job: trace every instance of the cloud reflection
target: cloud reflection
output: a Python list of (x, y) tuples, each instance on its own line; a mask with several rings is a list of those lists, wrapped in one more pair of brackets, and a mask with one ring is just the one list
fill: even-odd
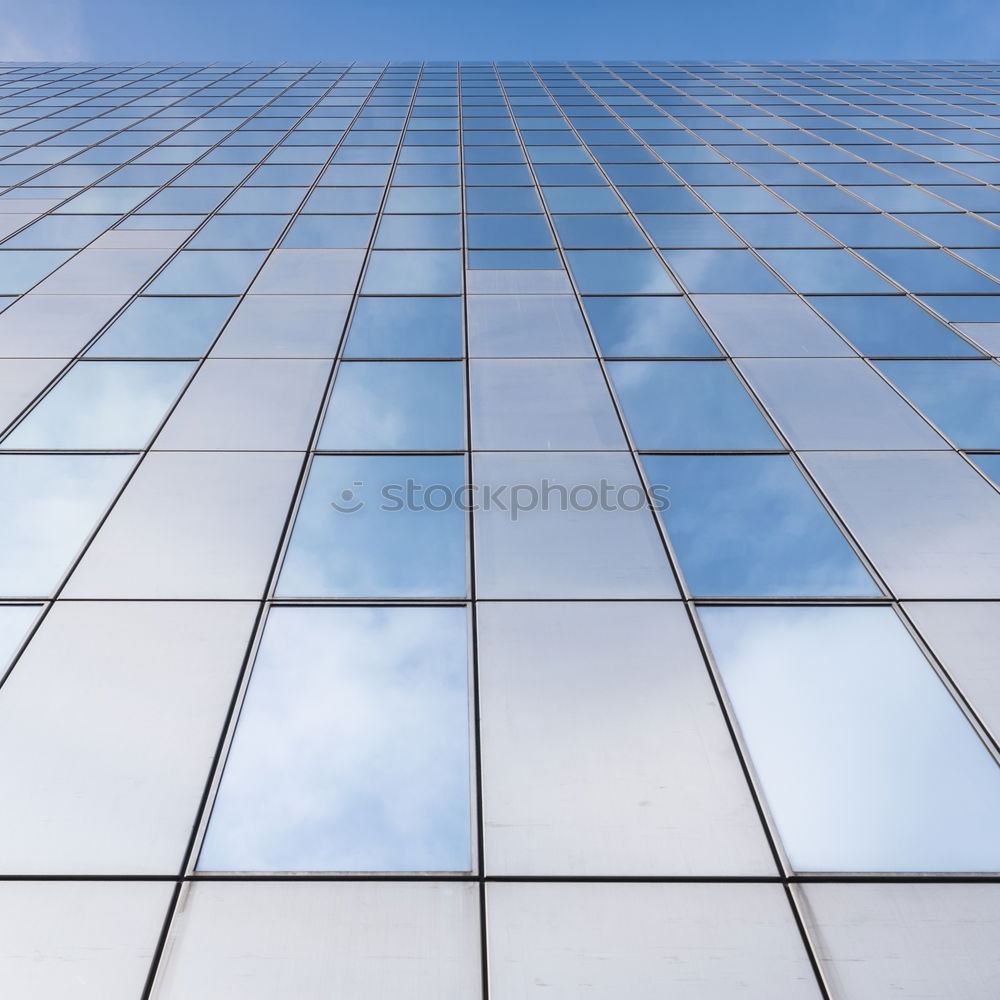
[(950, 871), (995, 871), (1000, 864), (1000, 770), (891, 609), (874, 607), (708, 607), (699, 610), (754, 765), (793, 867), (800, 871), (917, 872)]
[(270, 614), (198, 866), (204, 870), (278, 871), (461, 871), (470, 869), (470, 764), (466, 611), (461, 608), (276, 608)]

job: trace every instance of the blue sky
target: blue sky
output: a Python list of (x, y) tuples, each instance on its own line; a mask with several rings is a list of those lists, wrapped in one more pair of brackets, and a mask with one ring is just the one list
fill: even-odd
[(507, 0), (493, 5), (469, 0), (284, 0), (28, 0), (0, 0), (0, 60), (268, 60), (313, 61), (405, 59), (688, 58), (726, 59), (857, 58), (1000, 58), (1000, 4), (995, 0), (693, 0)]

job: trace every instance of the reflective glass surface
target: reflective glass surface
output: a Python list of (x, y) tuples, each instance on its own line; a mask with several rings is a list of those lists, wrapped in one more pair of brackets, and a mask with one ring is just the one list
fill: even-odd
[(195, 295), (206, 294), (235, 295), (243, 292), (265, 259), (266, 253), (257, 250), (223, 251), (213, 250), (197, 251), (193, 250), (179, 253), (146, 289), (150, 294), (169, 295)]
[(0, 455), (0, 547), (5, 554), (0, 566), (0, 596), (47, 596), (54, 588), (112, 500), (136, 460), (131, 456), (107, 455), (6, 455)]
[(163, 297), (140, 297), (129, 306), (88, 350), (88, 357), (132, 357), (141, 358), (200, 357), (208, 350), (235, 304), (235, 299), (222, 297), (181, 298)]
[(897, 617), (887, 608), (717, 607), (698, 610), (755, 769), (793, 868), (802, 871), (983, 871), (997, 868), (999, 847), (993, 833), (1000, 816), (1000, 770)]
[(616, 294), (664, 294), (678, 291), (676, 285), (655, 253), (650, 250), (613, 251), (591, 250), (569, 250), (566, 254), (570, 269), (580, 292), (585, 295)]
[(838, 296), (811, 297), (811, 304), (847, 337), (861, 353), (871, 356), (918, 356), (927, 355), (960, 356), (977, 354), (975, 348), (955, 335), (942, 323), (910, 299), (899, 296)]
[(735, 293), (776, 292), (786, 291), (779, 281), (751, 252), (742, 250), (673, 250), (665, 252), (665, 258), (690, 293), (730, 292)]
[(583, 301), (602, 354), (607, 357), (682, 356), (710, 356), (718, 354), (718, 349), (689, 305), (680, 297), (587, 296)]
[(464, 368), (459, 362), (403, 361), (356, 362), (347, 360), (339, 367), (317, 447), (326, 450), (451, 450), (464, 448)]
[(691, 590), (696, 595), (763, 597), (802, 596), (876, 596), (881, 592), (789, 457), (778, 455), (737, 456), (647, 455), (642, 460), (651, 481), (661, 485), (668, 500), (659, 513)]
[(877, 367), (960, 448), (1000, 449), (1000, 370), (994, 362), (956, 361), (881, 361)]
[(277, 585), (279, 597), (461, 597), (466, 592), (466, 516), (461, 508), (465, 478), (464, 460), (458, 456), (407, 456), (319, 456), (313, 461)]
[[(0, 941), (0, 981), (16, 1000), (274, 1000), (476, 1000), (658, 1000), (993, 999), (1000, 905), (995, 776), (1000, 734), (1000, 379), (1000, 65), (987, 50), (991, 26), (962, 7), (917, 23), (979, 31), (982, 58), (843, 60), (702, 61), (439, 61), (259, 61), (31, 63), (14, 11), (0, 72), (0, 649)], [(596, 20), (572, 11), (582, 31), (657, 28), (626, 7)], [(874, 4), (824, 40), (828, 48), (893, 20)], [(506, 17), (529, 48), (553, 17)], [(758, 20), (748, 37), (782, 28), (746, 6), (718, 29)], [(46, 8), (52, 54), (75, 23)], [(920, 17), (893, 21), (905, 43)], [(438, 32), (436, 8), (414, 13)]]
[(275, 608), (268, 618), (198, 864), (201, 870), (270, 871), (459, 871), (470, 869), (470, 772), (466, 611), (461, 608)]
[(362, 287), (362, 292), (367, 295), (392, 294), (457, 294), (462, 291), (461, 274), (461, 255), (459, 251), (445, 250), (375, 250), (371, 254)]
[(193, 372), (196, 363), (183, 361), (81, 361), (72, 368), (1, 443), (4, 449), (60, 449), (113, 450), (136, 449), (144, 446)]
[(637, 447), (641, 449), (671, 449), (690, 450), (779, 448), (780, 444), (731, 368), (723, 362), (699, 361), (614, 361), (607, 365)]
[(383, 297), (361, 296), (358, 300), (344, 353), (350, 357), (412, 357), (459, 356), (463, 353), (461, 300), (453, 297)]

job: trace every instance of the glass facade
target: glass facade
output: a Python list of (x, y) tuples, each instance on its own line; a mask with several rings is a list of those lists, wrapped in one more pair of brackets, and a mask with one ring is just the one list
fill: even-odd
[(1000, 988), (1000, 63), (679, 63), (657, 62), (0, 66), (0, 861), (0, 978), (10, 996), (86, 1000), (326, 1000), (525, 1000), (996, 998)]

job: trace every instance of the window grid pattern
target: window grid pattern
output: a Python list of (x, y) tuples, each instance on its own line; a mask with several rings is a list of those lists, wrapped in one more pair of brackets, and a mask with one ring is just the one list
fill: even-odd
[[(1000, 694), (989, 667), (1000, 582), (1000, 67), (993, 63), (650, 63), (0, 66), (0, 538), (0, 744), (10, 750), (0, 781), (17, 819), (0, 839), (0, 878), (13, 892), (0, 926), (25, 925), (61, 957), (90, 913), (112, 964), (86, 972), (93, 996), (174, 999), (224, 994), (252, 975), (273, 995), (267, 959), (287, 958), (297, 994), (375, 996), (372, 978), (415, 996), (521, 997), (545, 988), (610, 997), (698, 981), (705, 996), (862, 997), (911, 985), (923, 995), (993, 995), (1000, 971), (984, 936), (1000, 919), (1000, 855), (990, 834), (1000, 816)], [(13, 958), (8, 975), (35, 992), (61, 988), (58, 969), (29, 970)], [(930, 935), (901, 959), (879, 930)], [(384, 959), (418, 948), (416, 973)], [(702, 949), (730, 949), (722, 966), (703, 967)], [(957, 932), (967, 911), (979, 921), (968, 941)], [(844, 931), (852, 920), (870, 931), (862, 944)], [(283, 920), (301, 943), (272, 940)], [(356, 913), (376, 944), (358, 946)], [(332, 966), (314, 965), (331, 940)]]

